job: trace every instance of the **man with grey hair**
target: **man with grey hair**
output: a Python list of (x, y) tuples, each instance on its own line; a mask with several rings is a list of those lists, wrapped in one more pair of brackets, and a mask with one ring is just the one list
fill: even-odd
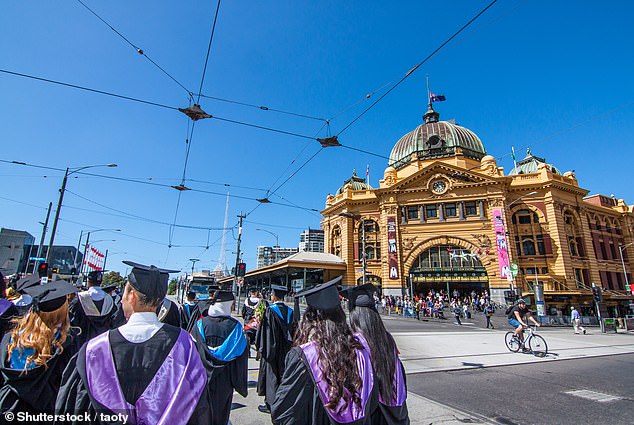
[(572, 306), (571, 309), (571, 322), (573, 325), (575, 334), (579, 334), (581, 329), (581, 331), (585, 336), (586, 332), (586, 329), (580, 324), (581, 320), (580, 313), (576, 310), (574, 306)]

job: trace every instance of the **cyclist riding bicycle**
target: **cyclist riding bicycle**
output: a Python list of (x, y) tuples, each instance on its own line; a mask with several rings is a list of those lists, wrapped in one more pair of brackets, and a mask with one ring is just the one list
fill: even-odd
[[(537, 327), (541, 326), (532, 316), (526, 304), (526, 301), (522, 299), (519, 299), (509, 312), (508, 315), (508, 323), (515, 328), (514, 334), (523, 344), (523, 328), (528, 326), (524, 319), (532, 321)], [(528, 350), (527, 348), (524, 348), (524, 352)]]

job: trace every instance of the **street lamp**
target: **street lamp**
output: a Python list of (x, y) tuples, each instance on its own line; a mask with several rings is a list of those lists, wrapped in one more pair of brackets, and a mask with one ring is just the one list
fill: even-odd
[(54, 220), (47, 252), (46, 258), (46, 262), (49, 262), (53, 245), (58, 221), (62, 204), (63, 198), (65, 192), (68, 176), (72, 174), (80, 171), (85, 169), (99, 167), (116, 167), (118, 164), (111, 163), (109, 164), (104, 164), (92, 165), (74, 168), (66, 168), (66, 170), (60, 191), (58, 203)]
[[(78, 255), (80, 248), (81, 242), (83, 235), (84, 230), (80, 230), (80, 236), (77, 247), (73, 264), (73, 267), (76, 268), (77, 266)], [(88, 240), (91, 232), (92, 233), (93, 233), (101, 231), (116, 231), (120, 233), (121, 229), (97, 229), (99, 230), (94, 230), (88, 231), (87, 236), (86, 244), (88, 244)]]
[[(366, 245), (365, 224), (366, 220), (361, 220), (362, 224), (362, 251), (361, 255), (362, 267), (362, 284), (365, 285), (366, 283), (366, 276), (367, 272), (366, 265)], [(353, 221), (353, 229), (354, 227), (354, 219), (361, 219), (361, 215), (357, 215), (349, 213), (340, 213), (337, 215), (344, 217), (351, 218)]]
[(626, 269), (623, 256), (623, 250), (630, 246), (634, 244), (634, 242), (632, 242), (625, 245), (619, 245), (619, 249), (620, 257), (625, 277), (626, 291), (631, 293), (632, 294)]
[(279, 239), (278, 235), (268, 230), (264, 229), (257, 228), (254, 230), (259, 231), (266, 232), (274, 236), (276, 240), (276, 247), (279, 247)]

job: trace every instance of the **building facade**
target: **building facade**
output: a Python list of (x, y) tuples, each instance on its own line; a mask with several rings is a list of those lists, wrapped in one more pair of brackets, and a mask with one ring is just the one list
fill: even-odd
[(488, 291), (494, 300), (504, 302), (517, 293), (535, 302), (535, 292), (543, 292), (547, 314), (569, 314), (571, 304), (579, 306), (585, 314), (593, 309), (591, 285), (602, 286), (608, 317), (628, 313), (633, 298), (626, 283), (631, 282), (629, 252), (634, 249), (632, 229), (634, 211), (624, 201), (601, 195), (588, 196), (588, 191), (582, 188), (573, 172), (562, 173), (555, 167), (530, 152), (507, 174), (485, 150), (483, 144), (475, 133), (452, 122), (439, 120), (439, 115), (430, 105), (422, 124), (399, 140), (391, 152), (389, 162), (378, 188), (373, 188), (354, 173), (334, 195), (328, 195), (322, 221), (325, 237), (326, 252), (337, 255), (347, 262), (344, 284), (358, 285), (363, 278), (378, 285), (384, 293), (399, 295), (426, 294), (429, 290)]
[(30, 251), (35, 242), (35, 238), (32, 235), (25, 231), (2, 228), (0, 230), (0, 271), (5, 276), (14, 274), (18, 272), (25, 272)]
[(276, 246), (275, 247), (265, 246), (259, 246), (257, 249), (257, 269), (271, 265), (288, 257), (298, 252), (298, 248), (284, 248)]
[(316, 252), (324, 252), (324, 231), (316, 229), (309, 229), (303, 231), (300, 235), (299, 251)]

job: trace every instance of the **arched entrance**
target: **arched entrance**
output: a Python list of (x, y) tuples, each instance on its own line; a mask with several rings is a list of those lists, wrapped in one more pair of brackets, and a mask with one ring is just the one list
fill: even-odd
[(481, 292), (488, 289), (488, 280), (486, 268), (482, 264), (477, 254), (455, 245), (440, 244), (431, 247), (418, 255), (409, 271), (409, 275), (414, 287), (414, 293), (426, 295), (432, 289), (436, 291), (444, 290), (451, 294), (457, 291), (463, 295), (473, 292)]

